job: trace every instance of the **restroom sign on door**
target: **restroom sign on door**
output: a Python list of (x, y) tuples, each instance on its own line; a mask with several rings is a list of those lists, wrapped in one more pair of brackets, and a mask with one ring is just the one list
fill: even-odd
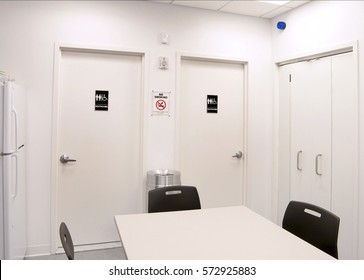
[(109, 99), (109, 91), (103, 90), (96, 90), (95, 93), (95, 111), (108, 111)]
[(207, 113), (218, 113), (218, 95), (207, 95)]
[(169, 115), (169, 108), (170, 92), (164, 92), (156, 91), (152, 91), (152, 113), (153, 115), (160, 114), (164, 114)]

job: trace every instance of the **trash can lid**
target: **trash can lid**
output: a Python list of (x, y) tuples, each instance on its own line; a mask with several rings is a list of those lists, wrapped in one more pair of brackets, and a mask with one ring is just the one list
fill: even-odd
[(161, 187), (172, 186), (181, 185), (180, 175), (180, 171), (167, 169), (154, 169), (156, 170), (151, 170), (147, 172), (147, 186), (150, 187), (157, 187), (155, 188)]
[(155, 170), (151, 170), (146, 173), (149, 175), (165, 175), (163, 176), (172, 175), (179, 175), (180, 173), (180, 171), (167, 169), (153, 169)]

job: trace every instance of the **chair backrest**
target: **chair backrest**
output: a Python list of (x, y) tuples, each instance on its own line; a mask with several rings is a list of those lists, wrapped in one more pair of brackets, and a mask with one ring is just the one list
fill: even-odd
[(74, 260), (74, 247), (72, 239), (69, 231), (68, 228), (64, 222), (62, 222), (59, 229), (60, 237), (62, 245), (69, 260)]
[(201, 209), (201, 206), (198, 192), (196, 187), (190, 186), (172, 186), (166, 187), (159, 188), (149, 191), (148, 196), (148, 213), (158, 212), (177, 211), (186, 210)]
[(337, 246), (339, 227), (340, 219), (332, 213), (320, 207), (308, 203), (296, 201), (291, 201), (287, 207), (283, 220), (282, 227), (295, 235), (332, 256), (338, 259), (338, 250)]

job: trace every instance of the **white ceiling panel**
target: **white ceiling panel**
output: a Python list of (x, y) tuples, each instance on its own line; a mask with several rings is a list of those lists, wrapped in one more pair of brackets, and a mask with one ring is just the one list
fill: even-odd
[(280, 7), (275, 9), (271, 11), (266, 14), (265, 14), (260, 17), (269, 18), (273, 18), (277, 16), (286, 12), (287, 12), (293, 8), (291, 8), (283, 6)]
[(295, 1), (290, 1), (290, 2), (284, 5), (284, 6), (292, 8), (295, 8), (300, 6), (310, 1), (303, 1), (293, 0)]
[(170, 4), (174, 1), (172, 0), (145, 0), (147, 1), (156, 2)]
[(231, 13), (251, 16), (258, 17), (269, 18), (273, 18), (288, 11), (298, 7), (312, 0), (303, 1), (299, 0), (287, 1), (269, 1), (269, 3), (263, 1), (255, 0), (247, 0), (213, 1), (207, 0), (203, 1), (185, 0), (147, 0), (147, 1), (183, 6), (212, 10)]
[(178, 5), (187, 6), (196, 8), (200, 8), (214, 10), (218, 10), (230, 2), (231, 1), (184, 1), (178, 0), (180, 1), (173, 1), (173, 4)]
[(242, 14), (252, 16), (259, 17), (279, 7), (278, 5), (274, 4), (256, 1), (231, 1), (230, 3), (223, 7), (220, 11), (232, 13)]

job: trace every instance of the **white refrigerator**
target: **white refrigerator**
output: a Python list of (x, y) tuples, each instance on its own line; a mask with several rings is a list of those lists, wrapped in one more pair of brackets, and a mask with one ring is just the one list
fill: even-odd
[(0, 245), (0, 259), (23, 259), (25, 255), (27, 234), (26, 230), (27, 226), (26, 213), (26, 171), (25, 158), (26, 144), (25, 139), (26, 129), (25, 125), (26, 117), (26, 98), (24, 89), (19, 86), (13, 81), (3, 78), (0, 74), (0, 177), (1, 193), (0, 201), (1, 205), (0, 210), (0, 232), (1, 236)]

